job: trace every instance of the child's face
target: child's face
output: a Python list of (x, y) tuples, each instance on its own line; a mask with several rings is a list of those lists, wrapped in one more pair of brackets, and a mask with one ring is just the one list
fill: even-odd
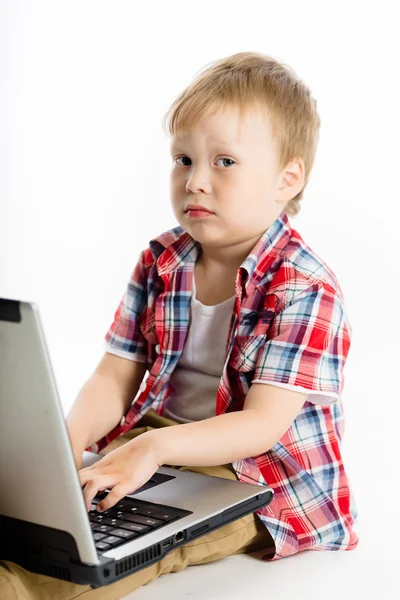
[[(217, 246), (228, 243), (235, 244), (260, 236), (275, 220), (283, 210), (286, 203), (301, 190), (303, 179), (303, 163), (293, 163), (278, 173), (278, 139), (272, 137), (272, 129), (268, 118), (262, 110), (249, 111), (241, 118), (238, 108), (228, 105), (213, 115), (204, 119), (190, 132), (172, 137), (170, 150), (173, 161), (170, 180), (170, 191), (173, 210), (180, 225), (197, 241), (208, 246)], [(215, 213), (208, 217), (190, 217), (184, 212), (187, 204), (198, 204)]]

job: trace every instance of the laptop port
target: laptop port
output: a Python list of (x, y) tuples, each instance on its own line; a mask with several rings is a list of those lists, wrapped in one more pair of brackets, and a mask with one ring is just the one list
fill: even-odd
[(199, 528), (192, 531), (191, 534), (192, 537), (196, 535), (198, 535), (206, 531), (209, 527), (209, 525), (207, 524)]
[(178, 543), (184, 540), (185, 538), (185, 533), (186, 532), (182, 531), (176, 534), (174, 538), (175, 543)]
[(170, 540), (164, 540), (166, 541), (162, 542), (162, 546), (163, 548), (167, 548), (171, 546), (172, 544), (172, 539), (168, 539)]

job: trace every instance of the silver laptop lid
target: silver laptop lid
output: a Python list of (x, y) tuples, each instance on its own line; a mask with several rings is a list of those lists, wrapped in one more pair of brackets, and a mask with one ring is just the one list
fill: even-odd
[[(0, 298), (0, 483), (2, 491), (0, 495), (0, 514), (68, 532), (75, 538), (81, 561), (89, 565), (100, 563), (93, 538), (53, 373), (38, 309), (34, 303), (5, 300)], [(273, 493), (273, 489), (217, 477), (212, 477), (161, 466), (157, 472), (169, 475), (167, 482), (127, 495), (132, 498), (191, 511), (190, 515), (139, 537), (116, 548), (103, 553), (105, 557), (118, 559), (141, 550), (189, 527), (204, 522), (216, 515), (231, 512), (232, 507), (262, 495), (267, 505)], [(102, 457), (84, 452), (85, 466)]]
[(33, 303), (4, 299), (0, 299), (0, 483), (2, 491), (0, 495), (0, 514), (67, 531), (73, 535), (77, 544), (81, 560), (89, 564), (100, 564), (92, 535), (62, 409), (37, 306)]

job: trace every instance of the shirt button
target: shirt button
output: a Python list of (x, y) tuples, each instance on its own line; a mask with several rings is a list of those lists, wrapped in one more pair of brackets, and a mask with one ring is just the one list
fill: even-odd
[(123, 416), (120, 421), (120, 426), (123, 426), (125, 422), (126, 418), (125, 420), (125, 416)]
[(143, 381), (140, 385), (139, 390), (141, 391), (139, 392), (144, 392), (147, 386), (146, 383), (146, 381)]
[(160, 354), (161, 352), (160, 344), (157, 344), (155, 349), (156, 349), (157, 354)]
[(99, 449), (97, 444), (95, 443), (91, 445), (90, 448), (93, 453), (98, 453), (98, 449)]

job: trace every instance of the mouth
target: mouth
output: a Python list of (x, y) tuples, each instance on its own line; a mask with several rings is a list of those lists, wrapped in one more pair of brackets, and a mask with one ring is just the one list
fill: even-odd
[(184, 214), (189, 218), (205, 218), (210, 217), (214, 215), (215, 214), (211, 212), (206, 210), (192, 209), (188, 209)]
[(190, 204), (187, 204), (184, 210), (185, 215), (190, 213), (193, 216), (197, 214), (197, 215), (210, 214), (210, 215), (215, 213), (206, 207), (201, 205), (202, 204), (194, 204), (188, 203)]

